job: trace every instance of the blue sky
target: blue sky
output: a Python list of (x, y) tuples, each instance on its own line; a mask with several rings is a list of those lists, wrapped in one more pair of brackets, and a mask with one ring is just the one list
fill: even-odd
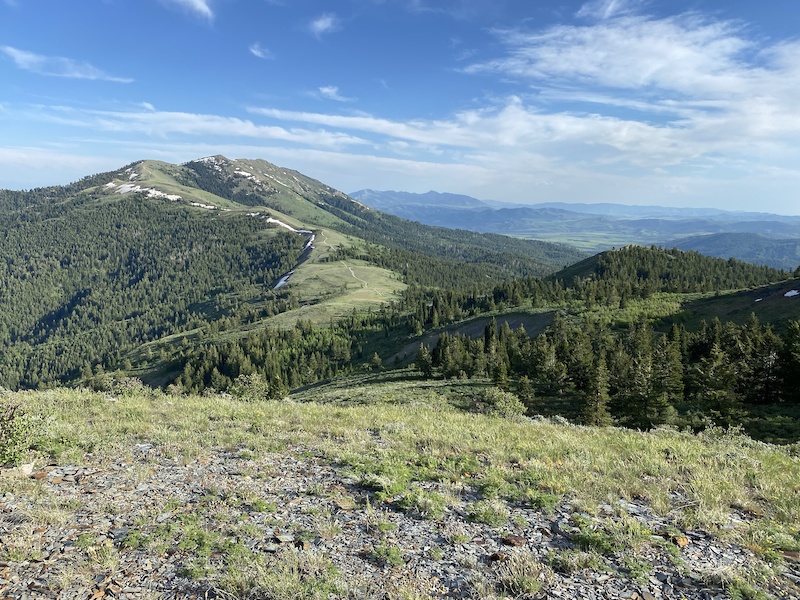
[(551, 2), (543, 0), (0, 0), (0, 187), (18, 189), (66, 182), (145, 158), (181, 162), (217, 153), (233, 158), (259, 158), (298, 170), (346, 192), (367, 188), (423, 192), (431, 189), (522, 203), (561, 201), (700, 206), (800, 214), (800, 11), (797, 0), (604, 0)]

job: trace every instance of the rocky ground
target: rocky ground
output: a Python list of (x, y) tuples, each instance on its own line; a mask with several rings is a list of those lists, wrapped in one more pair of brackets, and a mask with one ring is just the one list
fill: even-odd
[[(585, 599), (702, 599), (738, 597), (800, 598), (800, 566), (790, 553), (769, 563), (749, 551), (702, 531), (679, 530), (669, 517), (657, 517), (642, 503), (621, 502), (589, 509), (561, 501), (549, 507), (486, 504), (486, 516), (467, 512), (478, 496), (468, 481), (457, 484), (426, 483), (419, 492), (434, 491), (449, 500), (444, 508), (379, 500), (350, 471), (301, 449), (254, 458), (246, 453), (216, 451), (186, 464), (147, 444), (138, 444), (122, 459), (88, 455), (81, 466), (47, 466), (28, 473), (7, 471), (0, 486), (0, 599), (71, 598), (206, 598), (221, 597), (474, 598), (499, 597)], [(278, 588), (264, 583), (271, 572)]]

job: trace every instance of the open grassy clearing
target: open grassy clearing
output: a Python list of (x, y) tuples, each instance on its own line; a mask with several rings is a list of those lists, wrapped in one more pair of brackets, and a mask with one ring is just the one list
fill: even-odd
[(363, 261), (350, 259), (346, 261), (305, 265), (294, 273), (288, 284), (296, 287), (301, 308), (277, 315), (265, 321), (269, 326), (283, 328), (293, 327), (300, 318), (316, 324), (326, 324), (341, 317), (353, 314), (354, 310), (359, 313), (377, 309), (382, 305), (396, 298), (405, 286), (392, 271), (377, 267)]
[(530, 312), (524, 312), (517, 310), (501, 311), (472, 318), (426, 333), (405, 344), (398, 349), (394, 346), (390, 354), (390, 362), (397, 360), (405, 362), (412, 361), (421, 343), (430, 348), (434, 348), (443, 333), (463, 335), (475, 338), (482, 336), (487, 325), (494, 319), (498, 327), (503, 327), (506, 323), (513, 331), (523, 327), (530, 336), (534, 337), (542, 333), (552, 321), (553, 313), (547, 309), (537, 309)]

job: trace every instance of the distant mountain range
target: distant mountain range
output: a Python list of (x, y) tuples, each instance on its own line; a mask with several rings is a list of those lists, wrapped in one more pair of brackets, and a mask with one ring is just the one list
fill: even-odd
[(479, 200), (470, 196), (430, 191), (422, 194), (392, 191), (360, 190), (349, 196), (373, 208), (425, 224), (457, 228), (478, 232), (504, 233), (510, 235), (565, 243), (593, 252), (629, 244), (656, 245), (697, 251), (710, 256), (725, 258), (732, 257), (752, 263), (793, 270), (800, 264), (800, 217), (756, 212), (738, 212), (709, 208), (682, 208), (601, 203), (595, 204), (554, 202), (525, 205)]

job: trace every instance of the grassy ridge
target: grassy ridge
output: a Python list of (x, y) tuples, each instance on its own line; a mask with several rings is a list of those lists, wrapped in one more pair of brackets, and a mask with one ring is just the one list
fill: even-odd
[[(467, 386), (404, 381), (396, 376), (365, 375), (275, 401), (218, 396), (173, 397), (128, 383), (117, 388), (115, 396), (67, 389), (9, 394), (3, 400), (21, 403), (38, 428), (30, 456), (37, 464), (85, 465), (132, 464), (136, 484), (147, 483), (157, 469), (132, 460), (137, 443), (152, 447), (156, 459), (187, 465), (207, 462), (210, 455), (247, 456), (251, 460), (273, 460), (276, 452), (297, 461), (321, 461), (368, 495), (360, 500), (349, 494), (334, 497), (372, 533), (373, 545), (358, 556), (411, 579), (402, 587), (369, 598), (437, 598), (404, 565), (404, 549), (394, 547), (383, 534), (423, 521), (441, 532), (443, 543), (427, 552), (435, 561), (471, 539), (463, 527), (480, 523), (492, 537), (527, 526), (522, 513), (570, 514), (567, 537), (582, 550), (553, 548), (542, 560), (529, 551), (511, 552), (508, 565), (492, 571), (466, 561), (460, 568), (480, 597), (492, 598), (538, 592), (555, 570), (566, 574), (587, 570), (645, 581), (654, 572), (645, 549), (654, 544), (669, 552), (676, 569), (689, 568), (676, 547), (658, 536), (682, 535), (680, 530), (706, 530), (722, 544), (740, 544), (756, 554), (746, 569), (700, 573), (705, 584), (724, 586), (733, 597), (768, 598), (762, 590), (773, 590), (785, 558), (800, 550), (800, 465), (796, 449), (758, 443), (733, 431), (710, 430), (698, 436), (666, 429), (649, 432), (572, 426), (557, 421), (501, 418), (476, 412)], [(244, 489), (230, 495), (206, 490), (188, 514), (170, 497), (133, 523), (119, 547), (101, 544), (89, 532), (75, 537), (76, 556), (89, 555), (86, 574), (69, 571), (71, 580), (113, 573), (120, 556), (136, 551), (164, 553), (171, 545), (182, 554), (183, 575), (233, 598), (333, 598), (348, 586), (322, 551), (289, 549), (274, 555), (248, 551), (239, 539), (262, 535), (247, 517), (252, 511), (272, 513), (279, 507)], [(31, 479), (0, 478), (0, 495), (24, 501), (33, 527), (73, 522), (81, 503), (60, 498), (60, 492)], [(39, 555), (22, 533), (9, 536), (0, 550), (0, 560), (14, 564)], [(333, 514), (309, 513), (318, 536), (329, 539), (343, 532)], [(669, 527), (643, 524), (624, 511), (631, 501), (662, 517)], [(322, 483), (305, 482), (318, 505), (327, 491)], [(70, 582), (51, 578), (56, 590)], [(485, 580), (486, 572), (499, 579), (494, 584)], [(224, 518), (231, 511), (243, 519)]]
[(256, 453), (300, 445), (349, 466), (357, 473), (381, 472), (408, 483), (426, 478), (463, 480), (499, 484), (500, 495), (513, 500), (525, 492), (564, 495), (590, 507), (620, 499), (645, 498), (659, 514), (677, 514), (681, 524), (713, 529), (723, 527), (738, 510), (760, 515), (753, 527), (777, 524), (800, 545), (796, 523), (800, 522), (800, 466), (796, 446), (780, 447), (754, 442), (745, 436), (713, 429), (697, 436), (665, 429), (647, 433), (615, 428), (589, 428), (543, 421), (501, 419), (456, 408), (465, 399), (453, 394), (453, 384), (392, 380), (377, 382), (367, 379), (308, 390), (293, 397), (300, 402), (272, 401), (244, 402), (227, 396), (171, 398), (162, 394), (136, 390), (112, 401), (102, 394), (66, 389), (12, 394), (11, 399), (22, 403), (27, 413), (40, 416), (46, 426), (35, 445), (40, 452), (62, 463), (81, 463), (84, 453), (111, 454), (127, 451), (133, 443), (148, 441), (190, 461), (209, 448), (247, 448)]

